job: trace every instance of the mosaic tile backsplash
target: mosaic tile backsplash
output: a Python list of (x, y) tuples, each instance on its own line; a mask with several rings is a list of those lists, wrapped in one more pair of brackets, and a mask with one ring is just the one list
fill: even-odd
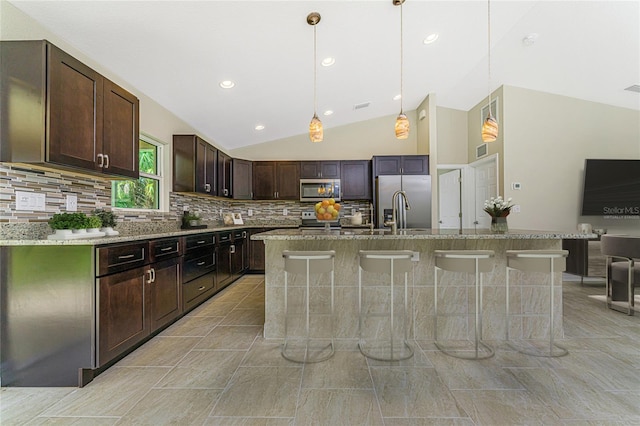
[[(96, 177), (49, 169), (32, 169), (27, 165), (0, 163), (0, 237), (6, 239), (42, 239), (52, 232), (47, 223), (54, 213), (66, 212), (66, 195), (72, 194), (77, 196), (78, 211), (88, 213), (97, 208), (109, 208), (111, 201), (111, 181)], [(153, 234), (174, 231), (180, 228), (182, 214), (185, 209), (198, 214), (209, 227), (223, 226), (223, 215), (227, 213), (240, 213), (246, 225), (253, 226), (295, 226), (300, 224), (301, 211), (313, 210), (313, 204), (279, 200), (269, 201), (233, 200), (171, 192), (169, 196), (169, 211), (165, 212), (115, 210), (118, 217), (117, 230), (123, 235)], [(45, 193), (45, 201), (44, 211), (24, 210), (16, 210), (16, 191)], [(348, 202), (342, 202), (344, 214), (350, 214), (352, 208), (361, 211), (364, 218), (368, 218), (370, 213), (369, 202)], [(282, 214), (286, 208), (287, 214)]]

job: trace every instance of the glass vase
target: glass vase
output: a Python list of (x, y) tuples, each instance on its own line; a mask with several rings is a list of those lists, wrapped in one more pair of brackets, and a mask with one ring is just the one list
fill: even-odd
[(491, 224), (491, 231), (495, 233), (504, 233), (508, 232), (508, 227), (507, 218), (506, 216), (504, 217), (492, 217)]

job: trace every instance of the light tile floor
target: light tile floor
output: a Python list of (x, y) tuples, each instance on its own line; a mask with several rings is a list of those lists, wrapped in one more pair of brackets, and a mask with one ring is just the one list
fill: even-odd
[(414, 359), (394, 364), (367, 360), (357, 351), (339, 351), (328, 361), (304, 366), (287, 361), (280, 356), (278, 343), (261, 338), (261, 324), (264, 313), (264, 277), (259, 274), (245, 277), (183, 318), (101, 375), (84, 388), (2, 388), (0, 394), (0, 421), (1, 425), (165, 425), (359, 425), (636, 425), (640, 424), (640, 315), (632, 317), (606, 309), (603, 303), (589, 298), (590, 294), (603, 294), (602, 283), (582, 285), (565, 274), (564, 307), (565, 344), (571, 352), (567, 357), (551, 359), (526, 356), (500, 345), (494, 358), (480, 361), (459, 360), (438, 352), (432, 342), (417, 341)]

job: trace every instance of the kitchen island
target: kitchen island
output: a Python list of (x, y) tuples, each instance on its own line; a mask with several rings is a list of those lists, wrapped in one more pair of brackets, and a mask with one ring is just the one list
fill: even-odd
[[(252, 239), (263, 240), (265, 244), (266, 267), (265, 280), (265, 315), (264, 338), (283, 339), (284, 331), (284, 276), (282, 252), (286, 250), (335, 250), (335, 319), (334, 334), (338, 348), (355, 348), (358, 336), (358, 250), (410, 250), (415, 252), (414, 279), (409, 282), (410, 338), (417, 340), (433, 340), (434, 272), (434, 250), (495, 250), (495, 266), (492, 272), (484, 276), (483, 317), (483, 338), (490, 340), (505, 340), (505, 284), (506, 250), (562, 250), (562, 239), (592, 238), (593, 234), (580, 234), (573, 232), (514, 230), (501, 234), (492, 233), (488, 230), (464, 230), (408, 229), (392, 234), (387, 230), (311, 230), (281, 229), (253, 235)], [(518, 280), (511, 290), (510, 300), (511, 310), (510, 334), (513, 339), (548, 338), (548, 318), (549, 274), (513, 274)], [(448, 310), (439, 312), (439, 339), (471, 339), (473, 335), (473, 294), (472, 277), (448, 272), (441, 275), (443, 282), (439, 285), (438, 304)], [(562, 338), (562, 288), (557, 285), (554, 305), (556, 338)], [(388, 288), (389, 277), (363, 275), (363, 280), (369, 285)], [(305, 278), (293, 275), (288, 279), (291, 288), (301, 284)], [(326, 278), (312, 276), (312, 285), (326, 285)], [(387, 300), (373, 300), (382, 307)], [(561, 275), (557, 273), (556, 282), (561, 283)], [(382, 298), (389, 297), (381, 291)], [(326, 321), (321, 327), (329, 327)]]

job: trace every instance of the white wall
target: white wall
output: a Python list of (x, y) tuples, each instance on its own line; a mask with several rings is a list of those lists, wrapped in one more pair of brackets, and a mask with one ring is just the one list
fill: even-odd
[(320, 160), (339, 159), (347, 160), (352, 159), (368, 159), (375, 155), (411, 155), (417, 153), (417, 119), (415, 110), (405, 112), (410, 121), (411, 130), (408, 139), (400, 140), (395, 138), (394, 126), (397, 115), (392, 115), (331, 128), (324, 128), (324, 140), (320, 143), (311, 143), (307, 133), (264, 143), (236, 149), (229, 152), (233, 157), (251, 160), (289, 160), (312, 159)]
[[(503, 86), (504, 113), (501, 128), (504, 140), (504, 169), (505, 195), (521, 206), (521, 213), (509, 215), (509, 227), (523, 229), (562, 230), (575, 230), (578, 223), (587, 222), (612, 231), (639, 233), (640, 229), (640, 220), (605, 219), (598, 217), (580, 217), (583, 184), (584, 162), (586, 158), (607, 158), (640, 159), (640, 111), (622, 108), (510, 86)], [(521, 182), (522, 190), (511, 190), (511, 182)]]
[(471, 162), (468, 156), (468, 136), (467, 132), (468, 124), (468, 112), (442, 107), (437, 107), (437, 148), (438, 164), (466, 164)]

